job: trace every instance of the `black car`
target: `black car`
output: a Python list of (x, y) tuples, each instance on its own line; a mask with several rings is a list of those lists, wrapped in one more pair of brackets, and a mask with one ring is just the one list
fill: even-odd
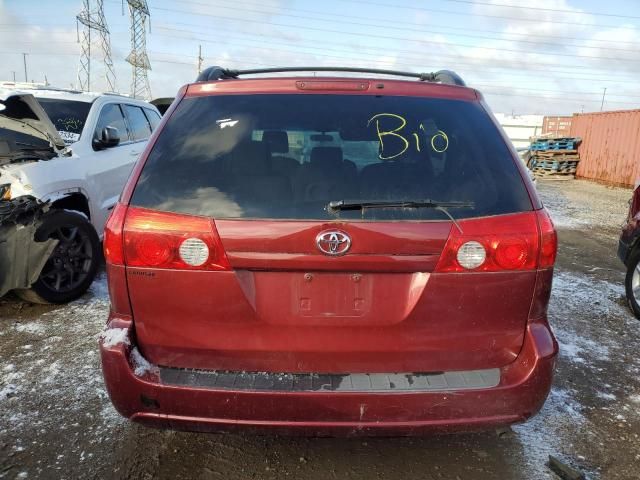
[(630, 307), (636, 317), (640, 319), (640, 210), (640, 186), (634, 190), (630, 204), (627, 219), (622, 229), (619, 241), (618, 255), (625, 265), (627, 269), (625, 283), (626, 296)]

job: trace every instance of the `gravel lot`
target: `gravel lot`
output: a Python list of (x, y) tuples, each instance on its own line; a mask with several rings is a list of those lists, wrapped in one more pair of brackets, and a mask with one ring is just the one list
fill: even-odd
[(589, 478), (618, 479), (638, 478), (640, 459), (640, 324), (624, 306), (623, 267), (615, 256), (619, 229), (626, 212), (630, 190), (614, 189), (582, 181), (544, 181), (537, 186), (559, 229), (560, 251), (549, 314), (562, 348), (554, 388), (542, 412), (531, 421), (513, 428), (513, 433), (499, 437), (494, 433), (420, 438), (334, 439), (178, 433), (153, 430), (129, 423), (113, 411), (102, 382), (96, 339), (106, 319), (108, 304), (105, 277), (101, 276), (84, 298), (64, 307), (31, 306), (11, 297), (0, 300), (0, 478), (188, 478), (219, 479), (280, 478), (313, 479), (349, 478), (430, 479), (556, 479), (545, 464), (550, 453), (583, 470)]

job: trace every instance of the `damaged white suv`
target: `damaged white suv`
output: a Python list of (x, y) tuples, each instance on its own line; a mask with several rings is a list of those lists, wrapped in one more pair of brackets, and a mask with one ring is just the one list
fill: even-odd
[[(38, 302), (62, 303), (75, 299), (87, 290), (94, 278), (101, 258), (100, 240), (106, 219), (117, 200), (135, 162), (160, 120), (160, 115), (154, 106), (146, 102), (115, 94), (99, 94), (49, 89), (34, 89), (26, 90), (4, 89), (0, 85), (0, 202), (15, 202), (22, 198), (34, 198), (46, 204), (47, 212), (39, 216), (34, 240), (42, 242), (52, 239), (56, 241), (48, 258), (41, 261), (35, 278), (26, 285), (24, 279), (0, 278), (0, 287), (4, 282), (4, 290), (13, 289), (26, 300)], [(9, 243), (3, 241), (0, 235), (0, 271), (33, 270), (37, 262), (28, 258), (27, 251), (3, 252)], [(32, 265), (13, 265), (3, 269), (2, 258), (6, 262), (32, 262)], [(20, 228), (6, 225), (1, 228)]]

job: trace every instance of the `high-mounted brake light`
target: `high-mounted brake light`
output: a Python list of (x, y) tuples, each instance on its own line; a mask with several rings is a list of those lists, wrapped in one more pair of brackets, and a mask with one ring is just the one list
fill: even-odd
[(215, 270), (228, 270), (230, 266), (213, 222), (210, 218), (157, 211), (133, 207), (128, 209), (124, 227), (124, 258), (126, 266), (168, 269)]
[(368, 90), (369, 86), (369, 81), (346, 81), (340, 80), (316, 81), (307, 80), (309, 81), (296, 81), (296, 87), (301, 90), (314, 90), (337, 91), (361, 91)]

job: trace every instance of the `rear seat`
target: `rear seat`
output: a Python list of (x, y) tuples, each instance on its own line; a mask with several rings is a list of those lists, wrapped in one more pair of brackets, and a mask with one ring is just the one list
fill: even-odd
[(358, 196), (357, 185), (357, 175), (355, 170), (343, 160), (343, 153), (340, 147), (323, 146), (312, 148), (310, 158), (310, 162), (303, 164), (295, 178), (293, 191), (296, 202), (311, 202), (337, 200), (347, 198), (353, 198)]
[(230, 152), (228, 165), (230, 177), (229, 188), (235, 199), (250, 215), (251, 210), (278, 205), (290, 204), (291, 199), (291, 188), (290, 183), (286, 176), (278, 174), (272, 171), (271, 158), (267, 145), (259, 141), (246, 140), (240, 143)]
[(301, 164), (296, 159), (278, 154), (285, 154), (289, 153), (289, 143), (287, 131), (273, 130), (263, 131), (262, 140), (268, 147), (272, 155), (271, 161), (272, 171), (275, 173), (287, 176), (289, 178), (293, 178)]
[(398, 199), (411, 199), (428, 198), (433, 195), (433, 190), (435, 182), (434, 174), (430, 159), (427, 154), (419, 154), (413, 158), (405, 156), (396, 160), (388, 160), (365, 167), (362, 171), (360, 177), (360, 191), (362, 198), (372, 198), (393, 200)]

